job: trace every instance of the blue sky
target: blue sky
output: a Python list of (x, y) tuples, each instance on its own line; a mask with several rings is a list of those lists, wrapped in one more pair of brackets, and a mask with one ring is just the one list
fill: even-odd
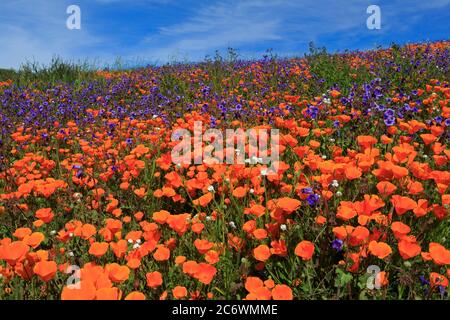
[[(113, 63), (119, 56), (124, 64), (143, 63), (164, 63), (170, 61), (198, 61), (218, 50), (224, 53), (227, 47), (233, 47), (245, 58), (260, 58), (269, 47), (280, 56), (301, 55), (307, 51), (309, 42), (313, 41), (319, 46), (326, 46), (329, 51), (342, 51), (346, 49), (369, 49), (379, 45), (386, 46), (393, 42), (400, 43), (448, 39), (450, 28), (450, 0), (337, 0), (333, 1), (313, 0), (214, 0), (210, 1), (168, 0), (0, 0), (0, 67), (18, 67), (26, 60), (48, 63), (55, 54), (71, 61), (88, 60), (95, 64)], [(81, 10), (81, 30), (67, 30), (66, 23), (68, 16), (66, 10), (69, 5), (78, 5)], [(369, 30), (366, 26), (366, 19), (370, 16), (366, 12), (368, 5), (378, 5), (381, 9), (381, 30)]]

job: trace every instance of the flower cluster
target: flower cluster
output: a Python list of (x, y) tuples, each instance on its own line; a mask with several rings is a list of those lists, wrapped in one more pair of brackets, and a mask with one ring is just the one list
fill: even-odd
[[(337, 298), (448, 299), (448, 280), (450, 276), (450, 130), (449, 41), (330, 56), (328, 65), (318, 58), (224, 62), (149, 67), (126, 72), (98, 72), (91, 81), (75, 85), (61, 83), (20, 87), (10, 81), (0, 83), (0, 299), (308, 299)], [(267, 175), (267, 166), (257, 161), (240, 164), (213, 163), (174, 164), (170, 154), (177, 142), (171, 139), (174, 129), (194, 130), (195, 121), (202, 121), (204, 129), (278, 129), (280, 133), (279, 160), (274, 165), (277, 172)], [(375, 288), (366, 286), (369, 266), (378, 266)], [(211, 152), (211, 141), (200, 141), (202, 152)], [(242, 152), (249, 153), (249, 141)]]

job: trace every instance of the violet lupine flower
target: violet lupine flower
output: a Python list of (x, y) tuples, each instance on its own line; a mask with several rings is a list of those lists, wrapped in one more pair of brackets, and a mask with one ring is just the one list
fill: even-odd
[(424, 276), (420, 276), (419, 279), (422, 285), (428, 285), (430, 284), (429, 280), (427, 280)]
[(311, 194), (313, 193), (313, 189), (309, 187), (305, 187), (307, 188), (304, 188), (300, 191), (304, 194)]
[(307, 201), (309, 205), (309, 206), (313, 207), (313, 206), (317, 205), (318, 201), (319, 203), (320, 196), (316, 194), (311, 194), (307, 197)]
[(338, 252), (340, 252), (342, 249), (343, 245), (343, 241), (339, 239), (336, 239), (332, 241), (331, 247)]

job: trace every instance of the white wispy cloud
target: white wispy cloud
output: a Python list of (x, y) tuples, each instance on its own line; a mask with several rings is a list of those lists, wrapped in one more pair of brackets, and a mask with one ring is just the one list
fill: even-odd
[(178, 52), (182, 55), (195, 60), (203, 57), (206, 51), (210, 53), (217, 49), (222, 49), (228, 47), (238, 47), (242, 45), (263, 45), (268, 42), (284, 44), (304, 44), (326, 33), (343, 31), (358, 27), (365, 28), (365, 11), (367, 7), (360, 1), (346, 1), (344, 5), (338, 1), (327, 4), (323, 1), (312, 0), (302, 1), (291, 1), (281, 0), (269, 1), (255, 0), (239, 1), (232, 0), (217, 2), (192, 11), (189, 17), (184, 21), (171, 25), (159, 28), (159, 34), (149, 36), (140, 44), (149, 48), (144, 52), (152, 57), (165, 58), (173, 52)]
[(83, 57), (86, 53), (82, 48), (91, 48), (102, 42), (102, 37), (91, 33), (82, 23), (82, 30), (68, 30), (66, 26), (66, 20), (68, 16), (66, 10), (70, 2), (66, 1), (56, 1), (36, 0), (32, 1), (22, 0), (0, 2), (0, 39), (2, 39), (2, 48), (0, 51), (0, 67), (10, 67), (17, 68), (23, 63), (27, 61), (34, 61), (46, 64), (55, 56), (60, 56), (70, 59), (75, 59)]

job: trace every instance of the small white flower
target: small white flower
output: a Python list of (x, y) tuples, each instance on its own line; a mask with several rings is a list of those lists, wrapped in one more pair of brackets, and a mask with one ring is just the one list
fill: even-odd
[(425, 153), (422, 157), (425, 159), (428, 159), (428, 157)]
[(133, 245), (133, 249), (137, 249), (141, 247), (140, 246), (138, 243), (136, 243)]
[(206, 221), (211, 221), (212, 219), (212, 217), (210, 216), (206, 216)]
[(249, 191), (252, 195), (255, 191), (252, 187)]
[(136, 242), (137, 244), (141, 244), (141, 239), (137, 239)]
[(214, 192), (215, 190), (213, 186), (211, 185), (209, 186), (208, 186), (207, 190), (210, 192)]
[(262, 177), (263, 176), (267, 176), (268, 172), (268, 170), (266, 169), (262, 169), (261, 172)]
[(241, 151), (240, 149), (235, 149), (235, 153), (238, 157), (240, 155)]
[(181, 163), (177, 163), (176, 166), (177, 168), (181, 168)]
[(128, 243), (132, 244), (133, 242), (133, 240), (132, 239), (128, 239)]
[(336, 194), (337, 197), (341, 197), (342, 196), (342, 192), (341, 191), (337, 191)]
[(236, 227), (235, 223), (232, 221), (230, 223), (229, 221), (229, 226), (233, 229), (237, 228)]
[(337, 180), (333, 180), (331, 184), (331, 186), (335, 188), (339, 187), (339, 184)]
[(226, 182), (230, 182), (230, 179), (228, 178), (225, 179)]
[(151, 117), (154, 119), (155, 119), (159, 117), (159, 115), (156, 115), (156, 114)]
[(75, 235), (72, 233), (73, 232), (69, 233), (69, 237), (73, 237)]
[(327, 159), (327, 156), (326, 155), (322, 155), (322, 159)]
[(51, 236), (52, 235), (55, 235), (57, 233), (56, 230), (54, 230), (50, 231)]
[(281, 224), (283, 225), (280, 225), (280, 229), (283, 231), (286, 231), (287, 230), (287, 226), (285, 224)]
[(335, 142), (335, 139), (334, 138), (330, 138), (329, 141), (333, 143)]
[(69, 255), (67, 256), (73, 257), (74, 255), (75, 254), (71, 251), (70, 250), (67, 254)]
[(73, 198), (74, 200), (78, 201), (83, 197), (81, 193), (77, 192), (73, 194)]

